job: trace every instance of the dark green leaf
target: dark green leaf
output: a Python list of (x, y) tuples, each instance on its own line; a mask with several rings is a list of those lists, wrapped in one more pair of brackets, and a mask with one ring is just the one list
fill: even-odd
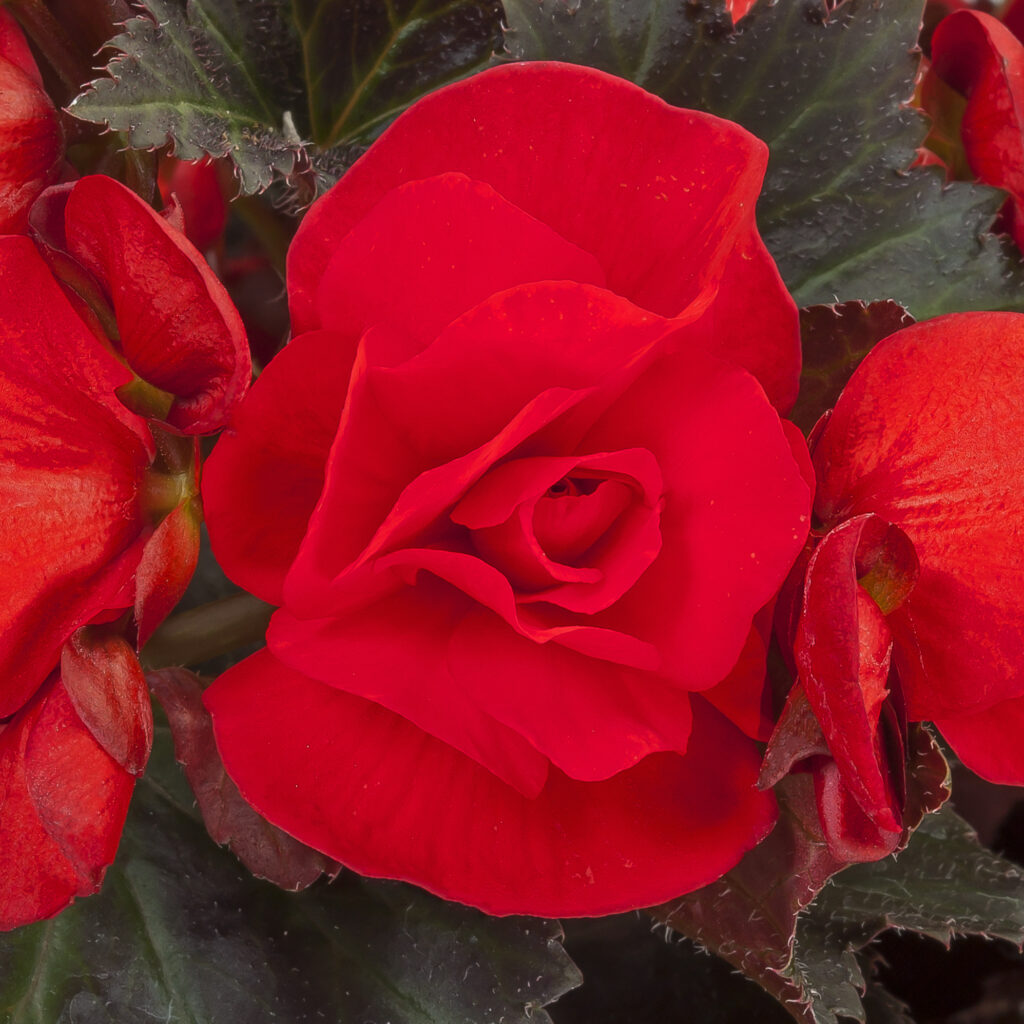
[(954, 310), (1024, 308), (1024, 273), (1019, 256), (1008, 242), (990, 236), (980, 240), (1002, 201), (1001, 192), (961, 183), (944, 188), (939, 172), (908, 169), (928, 129), (925, 120), (903, 106), (912, 94), (918, 58), (913, 54), (923, 6), (922, 0), (847, 0), (826, 20), (820, 0), (793, 0), (757, 6), (734, 32), (720, 2), (693, 0), (506, 0), (508, 52), (517, 59), (557, 59), (593, 65), (634, 81), (676, 105), (701, 109), (738, 122), (768, 143), (772, 154), (757, 217), (761, 232), (799, 306), (845, 298), (896, 299), (919, 319)]
[(896, 857), (848, 869), (836, 883), (825, 888), (816, 902), (812, 916), (829, 920), (829, 932), (856, 946), (863, 945), (886, 927), (909, 929), (945, 942), (955, 934), (976, 934), (1024, 945), (1024, 873), (1012, 863), (981, 847), (973, 830), (948, 807), (925, 817), (906, 849)]
[(855, 954), (888, 927), (918, 932), (947, 943), (954, 934), (975, 934), (1006, 939), (1020, 946), (1024, 941), (1024, 875), (1016, 866), (981, 847), (970, 827), (947, 806), (925, 817), (903, 853), (876, 863), (851, 866), (826, 886), (798, 924), (793, 960), (785, 975), (803, 992), (813, 997), (809, 1005), (814, 1022), (830, 1024), (841, 1014), (863, 1021), (856, 990), (862, 989), (865, 981)]
[(363, 139), (372, 129), (388, 121), (420, 96), (483, 65), (500, 45), (501, 0), (291, 0), (295, 21), (299, 27), (309, 88), (309, 116), (313, 140), (326, 148)]
[(135, 1024), (148, 1019), (192, 1024), (339, 1021), (389, 1021), (393, 1024), (472, 1024), (550, 1021), (542, 1008), (579, 983), (579, 973), (561, 948), (558, 923), (519, 918), (493, 919), (401, 884), (365, 880), (345, 871), (336, 882), (291, 895), (249, 877), (230, 854), (212, 845), (195, 816), (189, 791), (171, 757), (169, 738), (162, 729), (151, 769), (139, 786), (120, 851), (99, 895), (79, 902), (55, 919), (0, 936), (0, 1019), (7, 1024)]
[(152, 17), (133, 17), (111, 44), (123, 52), (107, 68), (111, 77), (97, 80), (70, 108), (76, 116), (125, 132), (132, 148), (152, 148), (173, 142), (175, 155), (194, 160), (207, 153), (234, 159), (244, 192), (256, 192), (268, 186), (275, 174), (289, 175), (302, 148), (299, 132), (305, 130), (300, 51), (294, 29), (282, 10), (283, 0), (145, 0)]
[(800, 310), (800, 324), (803, 355), (803, 366), (798, 399), (789, 417), (805, 432), (809, 432), (822, 414), (833, 407), (851, 375), (864, 357), (877, 342), (914, 321), (903, 307), (892, 301), (877, 302), (869, 304), (857, 301), (838, 304), (812, 306)]
[(652, 930), (650, 921), (634, 913), (603, 918), (566, 920), (566, 949), (582, 970), (586, 983), (560, 1000), (553, 1012), (558, 1024), (749, 1024), (785, 1024), (790, 1019), (782, 1007), (757, 985), (731, 969), (726, 962), (697, 948), (694, 944), (658, 927)]

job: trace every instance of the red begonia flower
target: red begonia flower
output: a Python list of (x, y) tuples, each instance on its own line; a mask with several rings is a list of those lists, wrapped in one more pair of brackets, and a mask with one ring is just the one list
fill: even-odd
[(184, 396), (178, 421), (194, 430), (226, 417), (243, 390), (248, 361), (238, 355), (223, 292), (189, 248), (134, 196), (109, 179), (86, 179), (59, 192), (68, 201), (58, 249), (19, 236), (0, 237), (0, 418), (6, 426), (0, 444), (0, 502), (6, 511), (9, 542), (0, 555), (0, 798), (0, 928), (14, 927), (60, 911), (74, 897), (95, 891), (114, 855), (135, 778), (146, 764), (152, 735), (148, 690), (129, 639), (141, 644), (183, 593), (198, 552), (197, 440), (176, 435), (130, 410), (122, 399), (138, 380), (125, 360)]
[(1006, 190), (1011, 196), (1002, 213), (1007, 227), (1019, 248), (1024, 249), (1024, 65), (1024, 46), (1011, 30), (988, 14), (960, 9), (942, 20), (931, 40), (931, 63), (921, 87), (921, 104), (936, 124), (927, 143), (956, 176), (962, 176), (957, 155), (957, 133), (971, 174), (979, 181)]
[(307, 216), (289, 254), (289, 292), (297, 336), (267, 367), (207, 463), (203, 487), (213, 546), (228, 575), (279, 608), (268, 631), (268, 648), (227, 672), (205, 693), (221, 755), (243, 796), (280, 828), (365, 874), (401, 878), (494, 913), (597, 914), (655, 903), (720, 877), (772, 827), (774, 800), (754, 787), (759, 757), (751, 735), (764, 735), (764, 647), (752, 620), (771, 601), (807, 534), (810, 496), (793, 443), (774, 406), (791, 401), (799, 365), (793, 307), (757, 234), (752, 215), (764, 168), (764, 146), (733, 124), (669, 106), (634, 86), (589, 68), (527, 63), (493, 70), (428, 96), (403, 115)]
[[(1021, 540), (1024, 535), (1024, 452), (1019, 441), (1024, 422), (1024, 316), (1000, 313), (968, 313), (942, 317), (904, 329), (876, 346), (853, 375), (813, 450), (818, 479), (815, 512), (833, 537), (870, 513), (895, 526), (910, 540), (920, 569), (916, 579), (912, 555), (895, 555), (877, 572), (859, 565), (855, 574), (881, 612), (892, 639), (892, 656), (910, 721), (934, 720), (966, 765), (997, 782), (1024, 784), (1024, 748), (1018, 742), (1019, 705), (1024, 693), (1024, 563)], [(827, 618), (829, 598), (824, 595), (817, 610)], [(852, 737), (849, 715), (839, 723)], [(832, 615), (847, 615), (833, 603)]]
[(19, 26), (9, 11), (0, 6), (0, 234), (24, 232), (26, 228), (28, 210), (39, 194), (60, 177), (64, 155), (63, 136), (56, 109), (43, 89), (42, 79)]
[(45, 192), (32, 212), (32, 229), (65, 286), (96, 316), (135, 375), (156, 393), (158, 405), (139, 409), (186, 434), (209, 433), (222, 428), (250, 381), (251, 365), (244, 327), (225, 289), (190, 241), (131, 191), (110, 177), (95, 175)]

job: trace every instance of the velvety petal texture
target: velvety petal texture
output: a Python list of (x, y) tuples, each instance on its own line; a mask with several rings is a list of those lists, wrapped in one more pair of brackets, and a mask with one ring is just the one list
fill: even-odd
[(222, 284), (186, 237), (171, 226), (136, 195), (112, 178), (96, 174), (78, 181), (67, 195), (64, 226), (67, 251), (98, 281), (110, 299), (117, 326), (119, 347), (135, 374), (173, 398), (165, 419), (170, 425), (187, 433), (209, 433), (222, 427), (249, 384), (251, 365), (244, 327)]
[(28, 238), (0, 238), (0, 415), (5, 425), (0, 447), (0, 504), (6, 511), (9, 540), (0, 556), (0, 719), (20, 708), (55, 666), (60, 648), (74, 630), (111, 605), (137, 565), (147, 525), (141, 499), (142, 474), (153, 458), (152, 442), (143, 422), (123, 407), (113, 392), (131, 376), (79, 319)]
[(83, 722), (59, 676), (54, 676), (32, 701), (0, 730), (0, 831), (5, 839), (0, 846), (0, 930), (7, 930), (56, 914), (77, 896), (89, 895), (99, 889), (105, 870), (114, 857), (134, 786), (134, 776), (109, 755)]
[(793, 397), (799, 368), (795, 310), (756, 232), (752, 214), (764, 167), (764, 146), (732, 124), (667, 105), (628, 83), (579, 66), (532, 64), (498, 68), (434, 93), (406, 112), (304, 219), (289, 254), (289, 294), (296, 337), (256, 381), (204, 468), (203, 494), (213, 550), (230, 577), (276, 605), (265, 649), (217, 680), (205, 694), (224, 764), (245, 798), (277, 826), (359, 872), (408, 880), (493, 913), (594, 915), (652, 904), (716, 879), (765, 835), (776, 815), (773, 797), (756, 789), (757, 737), (767, 734), (764, 641), (753, 626), (804, 545), (811, 517), (806, 457), (778, 416)]
[[(984, 773), (998, 763), (997, 775), (1024, 780), (1024, 747), (1014, 756), (998, 738), (989, 759), (976, 731), (980, 715), (1024, 696), (1024, 563), (1021, 540), (1024, 535), (1024, 450), (1019, 442), (1024, 423), (1024, 317), (1015, 314), (975, 313), (944, 316), (906, 329), (880, 343), (861, 364), (842, 395), (813, 452), (819, 481), (814, 511), (828, 527), (871, 512), (900, 528), (912, 544), (920, 575), (899, 555), (885, 572), (896, 592), (910, 590), (895, 606), (884, 587), (872, 591), (893, 636), (893, 659), (903, 688), (909, 720), (937, 720), (966, 764)], [(958, 728), (961, 719), (976, 725)]]
[(20, 29), (9, 10), (0, 7), (0, 234), (25, 232), (27, 225), (28, 212), (35, 198), (60, 176), (64, 154), (64, 142), (57, 111), (43, 89), (42, 80)]
[[(325, 321), (325, 283), (334, 279), (333, 260), (349, 248), (348, 233), (398, 211), (400, 189), (456, 173), (469, 179), (502, 215), (462, 229), (473, 207), (453, 213), (425, 250), (416, 243), (417, 228), (406, 218), (400, 230), (413, 244), (394, 253), (403, 268), (416, 261), (417, 274), (406, 273), (398, 290), (387, 292), (390, 303), (415, 311), (419, 290), (408, 290), (426, 266), (425, 283), (448, 262), (463, 268), (454, 276), (471, 281), (497, 250), (495, 272), (527, 271), (526, 253), (535, 250), (534, 260), (553, 260), (561, 238), (564, 259), (573, 251), (593, 261), (585, 274), (571, 273), (571, 280), (599, 283), (641, 307), (670, 318), (692, 307), (711, 308), (705, 332), (724, 353), (756, 374), (779, 409), (789, 408), (796, 394), (800, 357), (796, 310), (758, 236), (753, 215), (767, 156), (766, 146), (738, 126), (699, 112), (676, 108), (624, 80), (584, 67), (530, 61), (497, 68), (429, 95), (400, 116), (336, 187), (319, 200), (304, 220), (287, 256), (293, 333), (339, 324), (350, 300), (343, 297), (330, 323)], [(524, 281), (567, 276), (544, 272), (539, 262)], [(738, 285), (745, 291), (744, 303), (728, 299)], [(380, 260), (364, 242), (361, 259)], [(542, 245), (537, 221), (549, 230)]]
[(710, 708), (701, 708), (688, 755), (657, 754), (604, 782), (577, 782), (554, 769), (540, 794), (530, 800), (463, 755), (378, 704), (345, 694), (276, 663), (271, 653), (258, 653), (224, 675), (206, 694), (219, 749), (243, 796), (294, 836), (317, 848), (335, 850), (342, 862), (365, 875), (404, 878), (449, 898), (476, 905), (493, 914), (521, 913), (528, 905), (559, 916), (600, 915), (629, 906), (649, 905), (714, 880), (769, 831), (774, 819), (774, 801), (754, 787), (758, 764), (757, 749)]

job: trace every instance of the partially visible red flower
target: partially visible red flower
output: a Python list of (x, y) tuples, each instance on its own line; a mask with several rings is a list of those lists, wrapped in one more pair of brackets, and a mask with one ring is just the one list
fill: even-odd
[(306, 217), (289, 253), (289, 294), (296, 337), (266, 368), (208, 461), (203, 490), (214, 549), (229, 576), (279, 607), (269, 627), (268, 647), (223, 675), (205, 694), (224, 764), (245, 798), (279, 827), (364, 874), (405, 879), (490, 912), (589, 915), (653, 904), (716, 879), (771, 829), (774, 800), (755, 788), (765, 672), (755, 614), (771, 600), (807, 533), (810, 492), (798, 460), (803, 442), (777, 414), (792, 402), (799, 363), (794, 308), (757, 234), (753, 214), (765, 164), (765, 147), (734, 124), (667, 105), (633, 85), (591, 69), (535, 62), (498, 68), (432, 94), (405, 113)]
[(227, 200), (223, 191), (221, 169), (210, 157), (192, 161), (181, 160), (168, 156), (161, 157), (158, 178), (158, 187), (165, 203), (175, 203), (180, 211), (184, 224), (184, 231), (190, 242), (201, 252), (205, 252), (217, 243), (223, 234), (227, 221)]
[[(812, 448), (818, 484), (814, 508), (822, 527), (802, 583), (794, 648), (799, 680), (772, 743), (818, 761), (820, 809), (830, 843), (849, 860), (878, 858), (894, 848), (901, 830), (903, 723), (932, 720), (967, 767), (998, 783), (1024, 784), (1024, 450), (1024, 316), (1004, 313), (953, 314), (904, 329), (876, 346), (854, 374)], [(821, 728), (805, 730), (806, 750), (794, 744), (804, 701)]]
[(931, 60), (920, 86), (919, 102), (933, 122), (921, 163), (942, 163), (953, 178), (972, 178), (1010, 193), (1002, 212), (1005, 228), (1024, 251), (1024, 46), (1009, 28), (988, 14), (959, 9), (940, 22), (931, 39)]
[(0, 234), (23, 232), (26, 228), (28, 210), (39, 194), (59, 179), (64, 157), (64, 141), (57, 111), (44, 90), (41, 76), (20, 28), (9, 11), (0, 6)]
[[(195, 564), (198, 543), (197, 442), (178, 431), (210, 429), (224, 421), (245, 389), (248, 365), (244, 335), (222, 288), (184, 238), (172, 231), (143, 202), (111, 179), (87, 178), (44, 199), (32, 217), (48, 226), (46, 246), (18, 236), (0, 237), (0, 498), (7, 539), (0, 556), (0, 928), (10, 928), (56, 913), (77, 895), (94, 892), (114, 854), (135, 778), (146, 764), (152, 727), (146, 686), (134, 652), (181, 595)], [(148, 410), (145, 418), (127, 407), (122, 398)]]

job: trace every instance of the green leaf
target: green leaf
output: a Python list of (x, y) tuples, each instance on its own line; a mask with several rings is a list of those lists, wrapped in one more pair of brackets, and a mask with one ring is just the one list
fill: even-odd
[(815, 1024), (831, 1024), (841, 1015), (864, 1021), (857, 990), (863, 989), (864, 979), (856, 954), (888, 927), (910, 930), (947, 943), (955, 935), (973, 934), (1009, 940), (1019, 946), (1024, 942), (1024, 874), (1013, 864), (981, 847), (973, 830), (947, 806), (925, 817), (903, 852), (877, 863), (851, 866), (827, 884), (798, 925), (793, 960), (786, 976), (811, 999), (809, 1006)]
[(361, 141), (421, 96), (484, 65), (500, 45), (501, 0), (292, 0), (295, 21), (299, 28), (308, 82), (309, 117), (313, 141), (325, 147)]
[(560, 1001), (554, 1012), (558, 1020), (587, 1024), (702, 1024), (785, 1024), (790, 1019), (782, 1007), (756, 984), (731, 969), (723, 959), (709, 955), (688, 941), (679, 939), (634, 913), (603, 918), (565, 920), (567, 950), (582, 970), (586, 983)]
[(944, 188), (940, 171), (908, 170), (927, 131), (927, 121), (904, 106), (912, 94), (918, 61), (914, 51), (923, 7), (922, 0), (847, 0), (826, 20), (820, 0), (793, 0), (756, 6), (734, 31), (721, 3), (691, 0), (506, 0), (508, 52), (516, 59), (557, 59), (596, 66), (631, 80), (676, 105), (700, 109), (736, 121), (769, 143), (771, 157), (757, 216), (762, 234), (799, 306), (826, 303), (840, 298), (895, 299), (919, 319), (954, 310), (1024, 308), (1024, 273), (1019, 256), (1007, 240), (983, 235), (1003, 199), (1002, 192), (963, 183)]
[(193, 1024), (338, 1021), (389, 1021), (393, 1024), (464, 1024), (468, 1021), (550, 1022), (542, 1008), (579, 983), (579, 973), (563, 951), (558, 923), (520, 918), (494, 919), (402, 884), (364, 880), (347, 871), (335, 882), (292, 895), (249, 877), (230, 854), (213, 846), (193, 812), (190, 792), (173, 760), (164, 728), (149, 772), (139, 785), (120, 851), (99, 895), (80, 901), (55, 919), (0, 936), (0, 1020), (12, 1024), (132, 1024), (149, 1019)]
[(828, 932), (855, 946), (863, 945), (888, 926), (912, 930), (946, 943), (955, 934), (973, 934), (1005, 939), (1017, 945), (1024, 945), (1024, 872), (1010, 862), (982, 847), (970, 826), (947, 806), (925, 817), (904, 852), (874, 864), (852, 866), (820, 894), (811, 916), (829, 921)]
[(110, 44), (123, 52), (106, 69), (111, 78), (99, 79), (68, 108), (77, 116), (126, 133), (130, 147), (144, 149), (173, 143), (175, 156), (194, 160), (206, 154), (233, 158), (244, 193), (264, 190), (277, 174), (291, 174), (302, 146), (294, 118), (304, 113), (301, 85), (301, 57), (294, 31), (275, 0), (145, 0), (152, 17), (132, 18)]
[(146, 0), (152, 17), (134, 17), (110, 44), (122, 52), (106, 69), (110, 77), (96, 80), (70, 107), (75, 116), (125, 132), (132, 148), (160, 147), (171, 141), (177, 156), (190, 160), (204, 155), (230, 156), (237, 166), (243, 192), (261, 192), (275, 177), (291, 175), (301, 157), (310, 161), (321, 185), (334, 181), (384, 125), (423, 94), (484, 66), (500, 43), (501, 0)]

